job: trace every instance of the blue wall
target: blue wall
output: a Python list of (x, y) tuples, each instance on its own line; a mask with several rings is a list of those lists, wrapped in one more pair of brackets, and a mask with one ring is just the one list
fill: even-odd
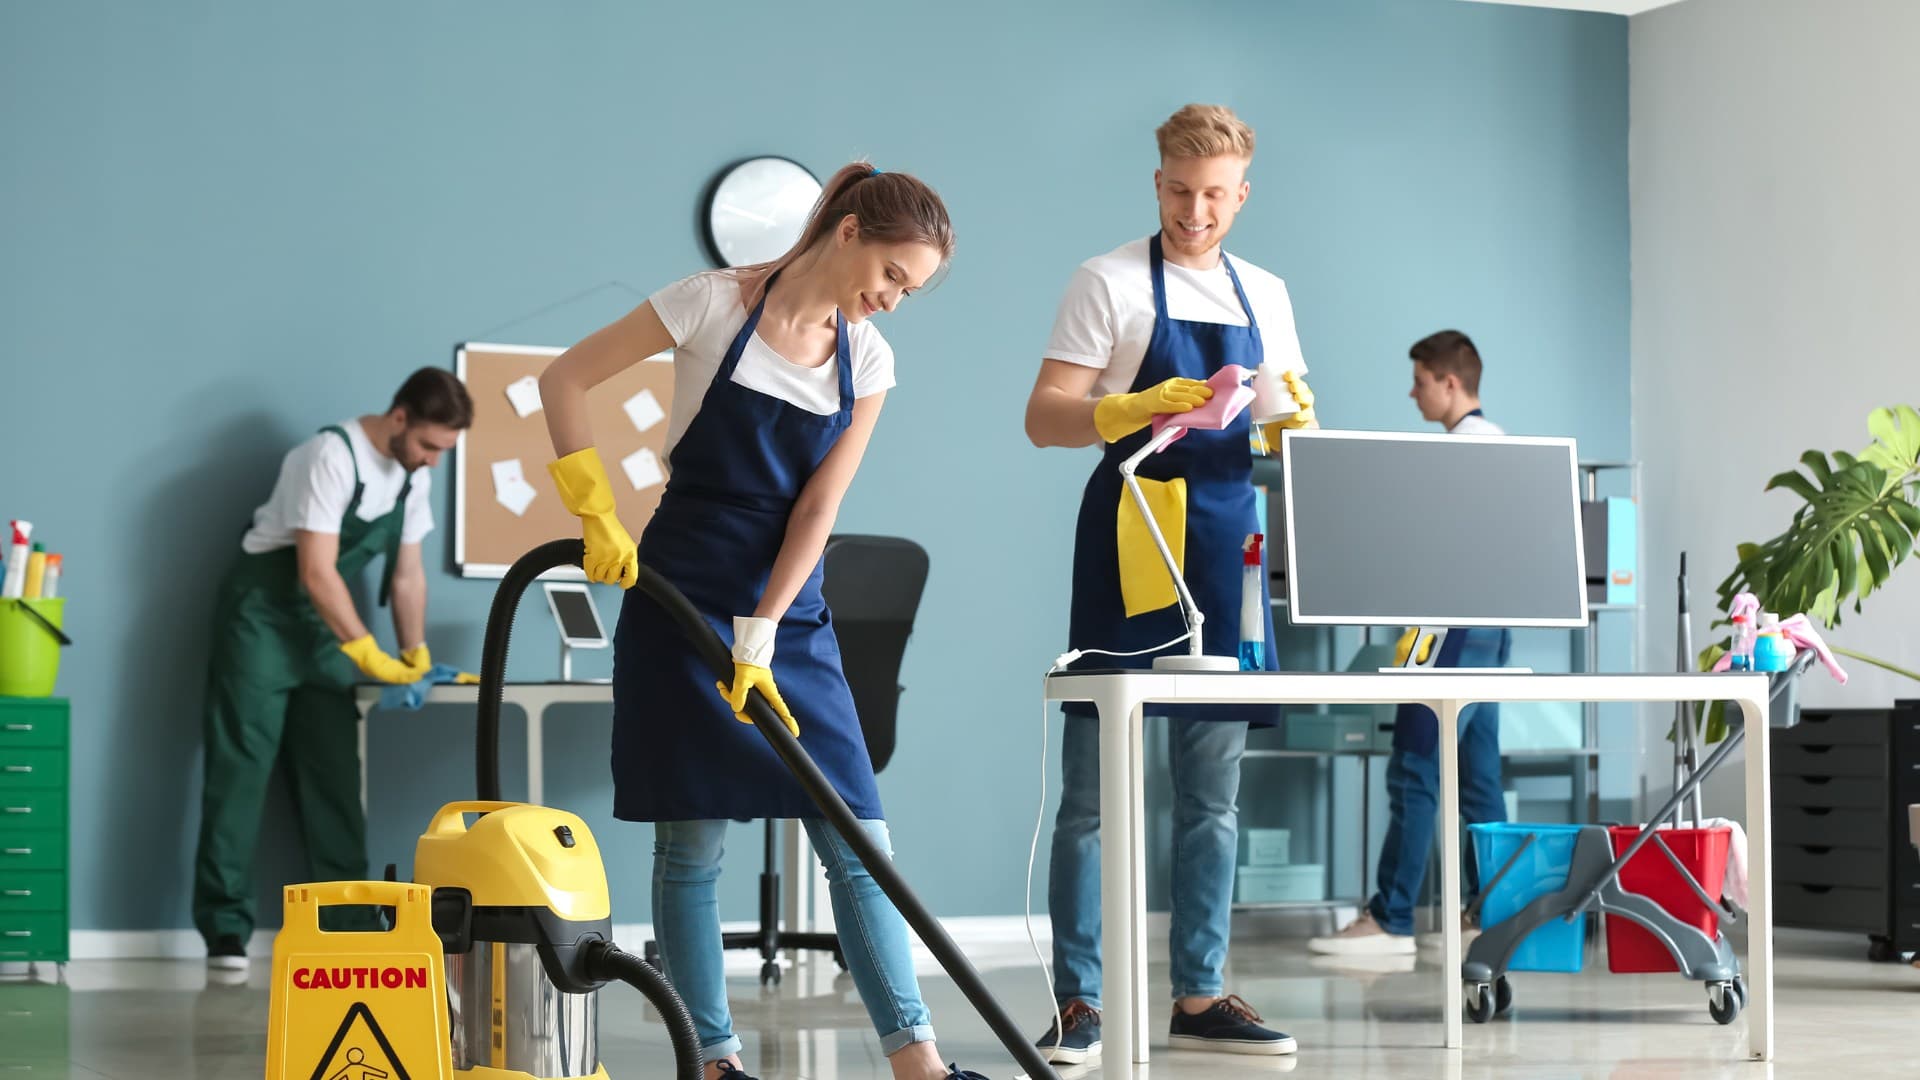
[[(1589, 457), (1628, 451), (1627, 55), (1625, 19), (1435, 0), (975, 3), (966, 9), (858, 1), (824, 7), (793, 4), (9, 4), (0, 9), (0, 365), (0, 516), (27, 516), (66, 558), (72, 636), (61, 691), (74, 699), (75, 925), (96, 930), (185, 926), (198, 798), (199, 705), (212, 586), (288, 445), (334, 419), (380, 408), (406, 370), (442, 362), (463, 338), (568, 345), (633, 302), (614, 287), (500, 331), (501, 323), (613, 280), (644, 290), (704, 266), (693, 219), (697, 193), (723, 163), (753, 153), (792, 155), (823, 175), (854, 154), (925, 176), (949, 199), (961, 240), (952, 278), (887, 321), (901, 375), (841, 527), (918, 538), (934, 566), (908, 668), (902, 749), (882, 779), (903, 866), (943, 915), (1018, 912), (1034, 803), (1038, 677), (1064, 639), (1071, 520), (1091, 454), (1033, 450), (1021, 434), (1022, 409), (1061, 289), (1077, 261), (1152, 230), (1153, 126), (1188, 100), (1229, 102), (1260, 131), (1252, 199), (1229, 246), (1289, 280), (1326, 422), (1351, 427), (1418, 426), (1405, 394), (1408, 342), (1445, 324), (1470, 329), (1489, 356), (1488, 409), (1517, 431), (1575, 434)], [(456, 710), (375, 718), (372, 859), (410, 865), (412, 841), (434, 805), (470, 792), (470, 721)], [(586, 708), (549, 723), (549, 801), (583, 811), (606, 847), (621, 921), (645, 919), (650, 830), (607, 820), (606, 716)], [(452, 577), (446, 529), (432, 539), (430, 637), (438, 657), (475, 663), (490, 584)], [(266, 923), (277, 921), (271, 875), (299, 876), (297, 835), (277, 802), (262, 855)], [(512, 673), (534, 679), (552, 673), (551, 628), (527, 618)], [(725, 915), (752, 913), (752, 832), (741, 830)], [(451, 515), (448, 473), (440, 472), (437, 513)]]

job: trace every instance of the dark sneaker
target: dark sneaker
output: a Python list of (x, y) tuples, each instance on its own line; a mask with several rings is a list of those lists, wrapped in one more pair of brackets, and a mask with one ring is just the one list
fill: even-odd
[(948, 1077), (952, 1080), (989, 1080), (983, 1075), (972, 1071), (960, 1070), (954, 1063), (949, 1063), (950, 1070)]
[(1188, 1015), (1176, 1005), (1170, 1027), (1169, 1044), (1172, 1048), (1249, 1055), (1282, 1055), (1297, 1052), (1297, 1044), (1295, 1038), (1260, 1025), (1262, 1018), (1242, 999), (1231, 995), (1221, 999), (1203, 1013)]
[(1098, 1055), (1101, 1047), (1101, 1013), (1083, 1001), (1076, 999), (1061, 1007), (1059, 1021), (1065, 1026), (1064, 1038), (1058, 1036), (1054, 1026), (1050, 1024), (1047, 1032), (1036, 1044), (1047, 1061), (1056, 1064), (1081, 1064)]
[(226, 935), (216, 939), (209, 945), (207, 964), (209, 969), (217, 971), (245, 971), (248, 967), (245, 943), (241, 937), (234, 935)]
[(725, 1080), (757, 1080), (729, 1062), (724, 1060), (718, 1063), (718, 1070)]

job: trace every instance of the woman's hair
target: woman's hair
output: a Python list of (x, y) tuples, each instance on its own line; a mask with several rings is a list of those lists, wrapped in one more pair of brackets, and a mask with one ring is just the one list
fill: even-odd
[(743, 303), (750, 309), (759, 303), (773, 274), (785, 269), (829, 235), (847, 215), (858, 220), (858, 237), (865, 242), (886, 244), (923, 243), (938, 251), (943, 268), (952, 257), (955, 244), (953, 228), (944, 202), (928, 185), (908, 173), (879, 171), (866, 161), (855, 161), (841, 168), (826, 183), (797, 242), (787, 252), (771, 262), (738, 267), (735, 273), (747, 283), (742, 291)]

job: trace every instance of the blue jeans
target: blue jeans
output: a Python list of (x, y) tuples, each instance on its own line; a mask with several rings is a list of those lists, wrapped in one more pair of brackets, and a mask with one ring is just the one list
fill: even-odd
[[(1413, 934), (1413, 912), (1434, 838), (1439, 796), (1438, 719), (1426, 705), (1401, 705), (1396, 715), (1394, 748), (1387, 766), (1389, 822), (1378, 865), (1377, 890), (1366, 907), (1385, 932), (1401, 935)], [(1505, 822), (1506, 814), (1501, 778), (1498, 704), (1477, 704), (1463, 710), (1459, 721), (1458, 754), (1461, 816), (1469, 823)], [(1437, 663), (1442, 667), (1496, 667), (1505, 665), (1511, 648), (1508, 631), (1477, 628), (1450, 632)], [(1477, 870), (1469, 847), (1464, 862), (1464, 884), (1469, 891), (1477, 891)]]
[[(1218, 996), (1224, 992), (1223, 972), (1227, 954), (1237, 846), (1237, 794), (1248, 727), (1244, 722), (1168, 719), (1174, 798), (1170, 946), (1173, 997)], [(1063, 787), (1052, 847), (1049, 904), (1054, 937), (1054, 991), (1060, 1005), (1076, 999), (1101, 1008), (1101, 935), (1099, 822), (1099, 720), (1070, 716), (1065, 719), (1062, 759)]]
[[(743, 1044), (733, 1031), (723, 971), (724, 954), (716, 891), (727, 823), (723, 820), (657, 822), (652, 890), (655, 929), (665, 973), (687, 1005), (701, 1042), (704, 1061), (713, 1062), (738, 1052)], [(823, 819), (804, 819), (803, 824), (826, 869), (834, 916), (847, 966), (881, 1040), (883, 1054), (890, 1055), (912, 1043), (932, 1041), (935, 1033), (917, 985), (906, 922), (844, 841)], [(884, 821), (870, 820), (861, 823), (878, 847), (891, 856), (889, 835)]]

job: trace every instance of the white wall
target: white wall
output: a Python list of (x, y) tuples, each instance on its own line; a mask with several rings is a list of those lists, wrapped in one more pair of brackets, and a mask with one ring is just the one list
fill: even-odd
[[(1713, 589), (1731, 568), (1736, 542), (1765, 539), (1783, 529), (1798, 499), (1788, 492), (1761, 493), (1768, 476), (1791, 467), (1805, 448), (1860, 450), (1870, 442), (1863, 420), (1875, 405), (1920, 402), (1920, 95), (1912, 57), (1920, 44), (1920, 3), (1913, 0), (1693, 0), (1630, 20), (1633, 422), (1635, 453), (1646, 464), (1643, 516), (1646, 531), (1647, 665), (1662, 669), (1672, 662), (1675, 561), (1688, 550), (1695, 610), (1713, 603)], [(1920, 565), (1908, 564), (1830, 639), (1920, 670)], [(1920, 694), (1920, 684), (1854, 662), (1844, 689), (1816, 670), (1804, 684), (1810, 702), (1825, 705), (1873, 706)], [(1650, 761), (1650, 785), (1658, 789), (1666, 767)], [(1704, 641), (1707, 619), (1699, 616), (1693, 633)], [(1724, 778), (1738, 792), (1737, 769)]]

